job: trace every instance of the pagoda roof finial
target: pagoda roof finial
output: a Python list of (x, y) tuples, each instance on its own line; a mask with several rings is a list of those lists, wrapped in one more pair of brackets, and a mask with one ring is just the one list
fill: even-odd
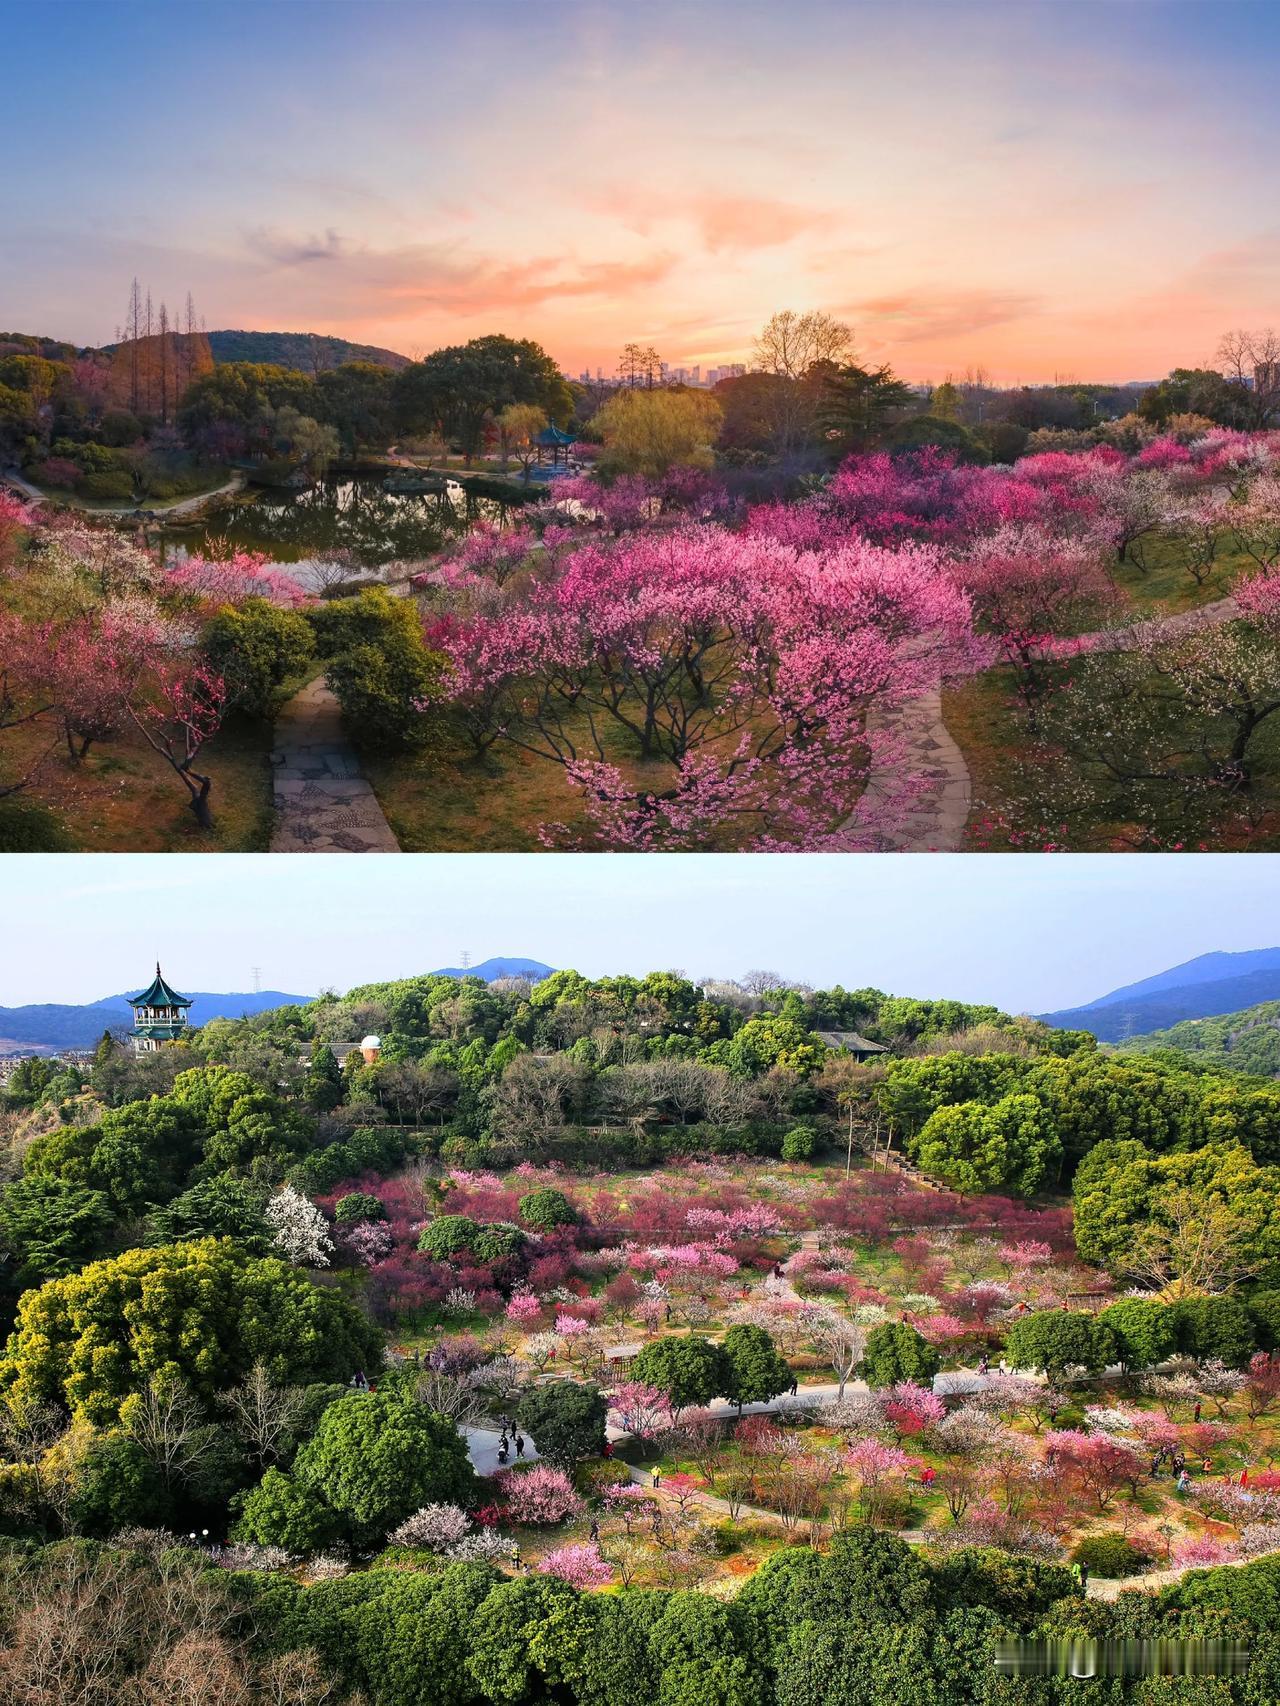
[(153, 1008), (157, 1007), (188, 1008), (193, 1004), (193, 1000), (173, 990), (163, 979), (159, 962), (157, 960), (155, 979), (148, 989), (135, 996), (126, 998), (132, 1006)]

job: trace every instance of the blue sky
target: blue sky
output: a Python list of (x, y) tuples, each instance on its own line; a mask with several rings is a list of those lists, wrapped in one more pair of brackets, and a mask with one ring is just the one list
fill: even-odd
[(1280, 944), (1280, 859), (1248, 856), (643, 856), (471, 854), (373, 858), (161, 855), (9, 856), (0, 862), (4, 922), (0, 950), (0, 1005), (89, 1000), (142, 985), (157, 957), (178, 987), (216, 991), (252, 988), (252, 966), (261, 966), (263, 986), (301, 994), (426, 971), (471, 956), (521, 955), (595, 974), (679, 968), (692, 976), (736, 975), (761, 966), (807, 982), (990, 1001), (1012, 1010), (1043, 1011), (1084, 1001), (1208, 951), (1268, 947)]
[(1266, 324), (1280, 287), (1273, 167), (1280, 141), (1280, 6), (1250, 0), (522, 0), (0, 0), (0, 34), (12, 63), (5, 86), (6, 208), (0, 255), (0, 323), (86, 343), (113, 337), (135, 272), (173, 307), (191, 289), (210, 326), (326, 331), (414, 352), (495, 330), (539, 338), (569, 369), (613, 363), (623, 340), (654, 341), (674, 364), (740, 359), (773, 309), (822, 307), (852, 323), (862, 351), (920, 379), (981, 363), (999, 379), (1140, 378), (1208, 360), (1225, 329)]

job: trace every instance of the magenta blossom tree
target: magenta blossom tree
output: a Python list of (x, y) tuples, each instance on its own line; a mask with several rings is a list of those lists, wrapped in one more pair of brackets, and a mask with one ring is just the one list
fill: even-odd
[[(464, 704), (484, 703), (501, 739), (559, 766), (582, 799), (594, 845), (641, 850), (727, 844), (760, 848), (853, 846), (874, 837), (874, 829), (841, 830), (840, 801), (851, 809), (869, 772), (906, 761), (885, 718), (871, 718), (976, 661), (967, 598), (936, 553), (913, 545), (889, 552), (848, 537), (822, 553), (800, 553), (771, 539), (704, 525), (638, 533), (573, 551), (494, 615), (482, 611), (465, 620), (429, 618), (428, 637), (452, 662), (455, 692)], [(547, 826), (548, 842), (573, 841), (565, 826)]]

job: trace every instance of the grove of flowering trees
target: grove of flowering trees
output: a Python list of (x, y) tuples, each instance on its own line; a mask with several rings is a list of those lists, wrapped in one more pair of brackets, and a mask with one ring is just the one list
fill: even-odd
[[(1013, 688), (1010, 760), (1024, 759), (1030, 815), (1066, 820), (1066, 835), (1115, 816), (1123, 793), (1147, 845), (1211, 833), (1226, 820), (1265, 818), (1274, 794), (1264, 736), (1273, 708), (1276, 647), (1265, 617), (1280, 549), (1280, 489), (1273, 438), (1198, 425), (1193, 435), (1155, 437), (1131, 455), (1109, 444), (1028, 455), (1009, 466), (969, 466), (940, 450), (852, 455), (811, 495), (740, 509), (709, 475), (566, 480), (514, 530), (481, 533), (417, 579), (428, 645), (448, 658), (450, 716), (478, 756), (523, 752), (558, 768), (579, 815), (539, 826), (546, 844), (632, 848), (849, 848), (882, 844), (925, 785), (899, 740), (899, 711), (940, 682), (958, 684), (998, 665)], [(1210, 603), (1202, 624), (1167, 616), (1234, 588), (1237, 601)], [(873, 789), (850, 821), (868, 777), (891, 773), (896, 787)]]
[[(469, 608), (428, 621), (428, 643), (451, 659), (456, 695), (473, 723), (482, 716), (493, 737), (558, 765), (583, 800), (597, 844), (638, 850), (706, 846), (842, 846), (840, 802), (850, 811), (867, 770), (899, 760), (890, 737), (868, 727), (868, 711), (904, 700), (943, 674), (968, 668), (972, 644), (967, 596), (953, 584), (937, 554), (911, 545), (887, 552), (852, 538), (827, 553), (797, 552), (777, 541), (704, 524), (638, 530), (607, 541), (590, 540), (539, 571), (467, 600)], [(547, 839), (561, 842), (568, 831), (547, 827)]]

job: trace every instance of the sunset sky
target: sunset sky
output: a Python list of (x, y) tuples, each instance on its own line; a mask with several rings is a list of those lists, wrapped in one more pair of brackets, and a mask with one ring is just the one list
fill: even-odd
[(624, 340), (653, 341), (672, 365), (746, 358), (757, 327), (778, 307), (829, 309), (853, 325), (861, 354), (919, 380), (983, 364), (998, 381), (1148, 378), (1209, 359), (1224, 329), (1280, 323), (1280, 209), (1274, 187), (1280, 131), (1280, 8), (1266, 0), (1116, 0), (876, 5), (846, 0), (491, 0), (476, 6), (427, 0), (174, 0), (174, 4), (0, 0), (0, 25), (11, 59), (5, 83), (6, 214), (0, 248), (0, 326), (97, 344), (115, 336), (133, 273), (174, 304), (190, 288), (209, 327), (325, 331), (414, 353), (494, 330), (539, 339), (568, 371), (612, 365)]

